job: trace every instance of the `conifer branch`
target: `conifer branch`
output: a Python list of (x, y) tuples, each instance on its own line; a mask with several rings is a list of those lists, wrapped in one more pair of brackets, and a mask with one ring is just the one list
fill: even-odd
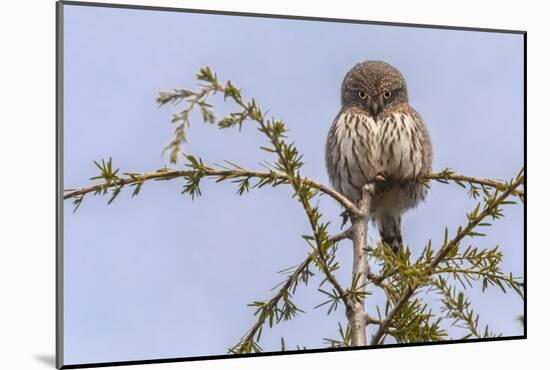
[[(122, 187), (128, 185), (132, 186), (141, 185), (149, 181), (171, 180), (179, 178), (186, 178), (195, 174), (197, 170), (179, 170), (166, 168), (162, 168), (155, 171), (146, 173), (142, 173), (128, 172), (123, 174), (127, 176), (106, 179), (99, 175), (91, 179), (102, 179), (106, 180), (100, 183), (80, 188), (73, 188), (65, 189), (63, 199), (69, 199), (82, 198), (89, 193), (100, 194), (106, 194), (110, 188)], [(220, 179), (252, 178), (263, 179), (274, 179), (288, 182), (288, 175), (275, 171), (266, 172), (264, 171), (240, 170), (236, 169), (232, 170), (205, 168), (200, 169), (205, 177)], [(459, 174), (454, 174), (448, 175), (445, 169), (443, 172), (431, 173), (419, 179), (419, 181), (430, 180), (446, 183), (450, 180), (456, 180), (461, 183), (466, 182), (475, 185), (482, 185), (493, 189), (497, 189), (502, 191), (507, 188), (506, 183), (488, 179), (476, 178)], [(301, 178), (303, 183), (331, 197), (352, 214), (361, 215), (361, 213), (357, 207), (342, 194), (331, 188), (306, 177)], [(524, 189), (516, 189), (511, 194), (523, 198), (524, 194)]]
[[(505, 189), (501, 194), (498, 188), (491, 194), (485, 194), (485, 204), (484, 209), (480, 212), (480, 203), (471, 213), (467, 214), (468, 222), (466, 226), (458, 229), (456, 235), (450, 240), (446, 240), (441, 248), (422, 272), (424, 279), (428, 279), (435, 271), (440, 262), (453, 250), (456, 250), (463, 239), (468, 236), (476, 236), (474, 230), (485, 218), (490, 217), (494, 219), (502, 217), (500, 206), (507, 203), (506, 199), (524, 182), (523, 168), (513, 181), (505, 186)], [(394, 318), (422, 284), (418, 282), (408, 286), (387, 315), (382, 321), (371, 340), (372, 345), (377, 345), (386, 333)]]
[[(107, 190), (111, 188), (122, 187), (128, 185), (133, 186), (150, 181), (171, 180), (179, 178), (187, 178), (197, 174), (197, 170), (179, 170), (163, 168), (156, 171), (147, 173), (125, 173), (126, 176), (77, 189), (65, 189), (64, 200), (75, 198), (81, 198), (89, 193), (100, 194), (106, 194)], [(229, 170), (215, 169), (204, 166), (200, 169), (201, 174), (208, 178), (213, 178), (217, 181), (222, 181), (228, 179), (234, 179), (255, 178), (261, 180), (269, 179), (282, 181), (288, 184), (288, 177), (286, 174), (274, 171), (267, 172), (238, 169)], [(307, 178), (302, 178), (301, 182), (335, 199), (340, 205), (353, 214), (359, 214), (358, 208), (344, 196), (336, 191), (326, 186)]]
[[(480, 190), (485, 190), (486, 187), (498, 190), (503, 192), (507, 190), (510, 185), (505, 182), (483, 178), (473, 177), (455, 173), (452, 169), (447, 168), (442, 171), (426, 175), (418, 180), (423, 181), (434, 180), (443, 183), (449, 183), (449, 181), (454, 182), (465, 189), (466, 187), (464, 183), (468, 183), (470, 186), (470, 194), (475, 198), (480, 194)], [(523, 201), (524, 193), (524, 189), (515, 189), (509, 194), (520, 197)], [(478, 184), (481, 188), (477, 187)]]
[[(453, 320), (451, 325), (460, 327), (466, 329), (469, 333), (460, 339), (467, 339), (471, 337), (480, 338), (488, 338), (500, 336), (502, 334), (497, 334), (491, 331), (487, 324), (482, 331), (479, 326), (479, 314), (475, 313), (468, 298), (465, 296), (464, 292), (458, 290), (454, 287), (449, 286), (446, 281), (441, 275), (431, 281), (431, 285), (437, 289), (440, 293), (441, 297), (442, 306), (441, 310), (445, 317)], [(461, 325), (456, 324), (461, 323)]]

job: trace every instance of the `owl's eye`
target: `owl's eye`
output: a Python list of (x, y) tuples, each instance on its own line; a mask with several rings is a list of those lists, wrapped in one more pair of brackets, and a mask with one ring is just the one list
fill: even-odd
[(392, 95), (391, 91), (386, 91), (383, 93), (383, 97), (386, 99), (389, 99)]
[(367, 96), (366, 92), (362, 91), (359, 91), (358, 94), (359, 98), (364, 100), (365, 98), (366, 100)]

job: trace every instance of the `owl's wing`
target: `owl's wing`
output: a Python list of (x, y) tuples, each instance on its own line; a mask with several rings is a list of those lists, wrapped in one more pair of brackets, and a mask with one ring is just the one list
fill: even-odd
[(325, 162), (330, 181), (333, 187), (336, 187), (334, 181), (336, 174), (336, 166), (339, 161), (340, 157), (338, 139), (337, 133), (342, 123), (339, 122), (343, 114), (344, 110), (341, 110), (336, 116), (333, 121), (330, 127), (327, 137), (325, 145)]
[(420, 170), (420, 174), (428, 174), (432, 170), (433, 152), (432, 145), (430, 135), (425, 124), (423, 119), (419, 113), (409, 106), (408, 109), (411, 116), (414, 120), (418, 127), (420, 134), (420, 139), (422, 154), (422, 166)]

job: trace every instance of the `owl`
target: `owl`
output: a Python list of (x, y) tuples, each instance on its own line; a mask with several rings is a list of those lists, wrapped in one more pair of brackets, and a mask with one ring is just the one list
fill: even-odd
[(401, 223), (401, 216), (405, 211), (414, 207), (426, 197), (427, 187), (416, 181), (418, 177), (431, 171), (432, 157), (432, 147), (428, 131), (421, 117), (408, 103), (408, 94), (406, 81), (400, 72), (394, 67), (382, 61), (365, 61), (352, 67), (345, 76), (341, 86), (341, 109), (330, 127), (326, 143), (326, 167), (332, 186), (357, 205), (362, 196), (362, 188), (366, 183), (374, 181), (377, 176), (382, 176), (385, 180), (377, 185), (371, 199), (371, 208), (368, 213), (379, 229), (381, 239), (397, 252), (402, 244)]

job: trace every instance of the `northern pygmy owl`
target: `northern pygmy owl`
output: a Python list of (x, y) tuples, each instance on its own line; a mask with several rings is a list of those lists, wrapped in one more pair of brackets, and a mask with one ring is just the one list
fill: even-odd
[(376, 176), (380, 175), (384, 177), (385, 181), (377, 185), (371, 200), (370, 216), (377, 225), (382, 241), (386, 242), (395, 252), (402, 245), (401, 224), (401, 214), (407, 210), (414, 207), (426, 197), (427, 187), (416, 181), (418, 177), (431, 171), (432, 155), (432, 146), (428, 132), (421, 117), (408, 103), (408, 93), (405, 79), (397, 69), (383, 61), (367, 61), (354, 65), (346, 75), (341, 85), (341, 109), (331, 125), (326, 144), (326, 164), (329, 177), (333, 187), (357, 205), (362, 197), (362, 188), (366, 183), (374, 181)]

